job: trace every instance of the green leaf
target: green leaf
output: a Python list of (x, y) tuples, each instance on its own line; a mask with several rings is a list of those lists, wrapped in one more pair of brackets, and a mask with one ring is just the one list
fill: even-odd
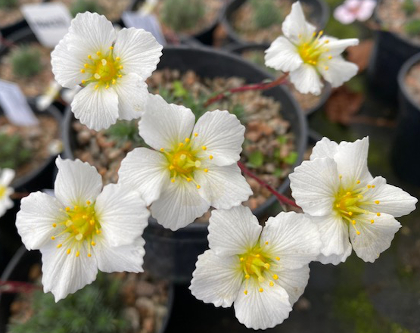
[(288, 156), (283, 159), (283, 160), (286, 164), (293, 165), (296, 161), (298, 156), (297, 152), (293, 151), (289, 153)]
[(248, 161), (253, 167), (257, 168), (261, 166), (263, 166), (262, 165), (264, 161), (264, 156), (262, 152), (260, 151), (256, 151), (252, 153), (251, 154), (249, 157), (249, 161)]

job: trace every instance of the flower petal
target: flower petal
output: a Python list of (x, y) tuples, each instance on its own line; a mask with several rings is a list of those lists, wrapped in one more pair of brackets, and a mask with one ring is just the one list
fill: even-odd
[(337, 265), (342, 262), (345, 262), (347, 258), (351, 255), (352, 251), (352, 246), (350, 242), (348, 242), (347, 247), (343, 253), (339, 255), (331, 254), (333, 255), (326, 256), (322, 254), (321, 254), (317, 257), (317, 261), (321, 262), (323, 264), (330, 264)]
[[(349, 240), (349, 227), (347, 223), (343, 220), (341, 216), (330, 214), (332, 215), (320, 217), (313, 217), (312, 220), (318, 227), (320, 234), (321, 240), (323, 245), (320, 250), (322, 255), (327, 257), (331, 255), (335, 255), (340, 257), (341, 261), (345, 262), (346, 257), (351, 254), (351, 249), (349, 250), (350, 243)], [(349, 254), (345, 257), (344, 254)], [(334, 260), (334, 257), (330, 258)]]
[(2, 198), (0, 198), (0, 217), (4, 215), (6, 211), (14, 206), (14, 202), (10, 199), (10, 195), (15, 191), (11, 188), (7, 188)]
[(95, 167), (91, 166), (87, 162), (83, 162), (77, 159), (74, 161), (61, 159), (61, 157), (57, 157), (56, 164), (59, 170), (55, 182), (55, 196), (65, 206), (85, 205), (86, 201), (94, 202), (102, 189), (102, 179)]
[(377, 4), (375, 0), (363, 0), (365, 1), (361, 1), (361, 6), (359, 10), (356, 15), (358, 20), (363, 22), (370, 18), (372, 16), (374, 9), (375, 8)]
[(169, 186), (170, 173), (167, 166), (168, 164), (166, 157), (159, 152), (144, 148), (137, 148), (128, 153), (126, 157), (122, 160), (120, 168), (118, 172), (119, 178), (119, 182), (129, 185), (135, 190), (139, 192), (141, 196), (148, 206), (158, 199), (164, 186)]
[(171, 183), (163, 189), (160, 197), (152, 204), (151, 209), (152, 215), (161, 225), (174, 231), (191, 223), (198, 217), (202, 216), (210, 207), (209, 203), (202, 199), (198, 192), (199, 191), (193, 183), (177, 179), (176, 183)]
[(56, 81), (62, 86), (70, 89), (74, 88), (78, 85), (84, 80), (88, 78), (88, 73), (81, 73), (81, 68), (82, 70), (87, 59), (87, 54), (85, 54), (85, 58), (81, 56), (79, 57), (75, 54), (69, 51), (68, 47), (69, 41), (68, 35), (66, 35), (59, 43), (51, 53), (51, 58), (52, 70), (54, 74)]
[[(207, 112), (199, 118), (194, 128), (193, 132), (199, 134), (192, 141), (192, 147), (200, 151), (198, 157), (208, 158), (211, 154), (213, 156), (212, 163), (221, 166), (229, 165), (237, 162), (240, 158), (240, 153), (242, 150), (242, 145), (244, 138), (245, 127), (240, 122), (235, 115), (231, 114), (227, 111), (214, 110), (216, 111)], [(206, 150), (201, 149), (205, 146)]]
[(302, 65), (303, 61), (300, 56), (295, 45), (292, 44), (289, 40), (282, 36), (280, 36), (275, 40), (265, 52), (265, 65), (272, 68), (286, 72), (293, 71), (297, 69)]
[(75, 48), (79, 54), (86, 51), (86, 59), (89, 54), (94, 54), (99, 51), (106, 54), (116, 38), (116, 34), (111, 22), (106, 19), (105, 16), (94, 13), (86, 12), (84, 13), (79, 13), (72, 21), (66, 38), (68, 38), (67, 48), (71, 53)]
[[(391, 185), (386, 184), (386, 180), (382, 177), (375, 177), (371, 184), (375, 186), (375, 188), (371, 189), (365, 193), (364, 198), (365, 201), (369, 201), (373, 203), (368, 208), (369, 211), (374, 211), (375, 209), (379, 212), (389, 214), (395, 217), (406, 215), (413, 211), (418, 200), (399, 188)], [(374, 201), (379, 201), (379, 205), (372, 202), (376, 202)]]
[(241, 205), (227, 210), (213, 210), (210, 219), (208, 241), (209, 239), (209, 248), (214, 251), (217, 255), (239, 255), (246, 252), (257, 244), (262, 228), (259, 224), (257, 218), (252, 214), (251, 210), (247, 207)]
[(366, 137), (361, 140), (357, 140), (354, 142), (342, 142), (339, 146), (338, 152), (334, 157), (335, 163), (336, 161), (339, 175), (342, 175), (341, 184), (343, 188), (349, 188), (355, 185), (355, 184), (359, 179), (363, 185), (373, 179), (368, 170), (367, 163), (367, 159), (369, 143), (368, 137)]
[(95, 212), (97, 217), (100, 222), (103, 236), (107, 243), (112, 246), (119, 246), (131, 244), (137, 238), (142, 235), (144, 229), (148, 223), (148, 218), (150, 214), (146, 207), (146, 205), (140, 197), (138, 193), (130, 190), (128, 186), (120, 184), (108, 184), (97, 198), (95, 205)]
[(289, 301), (293, 307), (293, 305), (299, 298), (303, 293), (308, 283), (310, 270), (309, 265), (305, 265), (301, 267), (302, 268), (289, 270), (290, 269), (281, 270), (277, 270), (273, 269), (272, 271), (275, 272), (278, 277), (278, 279), (274, 281), (284, 289), (285, 289), (289, 297)]
[(51, 241), (50, 238), (58, 232), (53, 228), (53, 223), (57, 223), (65, 220), (67, 215), (63, 210), (64, 206), (56, 199), (42, 192), (36, 192), (31, 194), (27, 197), (22, 199), (20, 210), (17, 214), (16, 219), (16, 225), (18, 232), (21, 237), (25, 247), (29, 250), (39, 249), (47, 243)]
[[(360, 258), (367, 262), (374, 262), (384, 250), (388, 249), (395, 234), (402, 225), (390, 215), (386, 214), (382, 214), (379, 217), (374, 214), (368, 214), (365, 219), (357, 220), (356, 227), (360, 233), (359, 236), (353, 228), (350, 229), (350, 238), (355, 252)], [(374, 218), (374, 223), (369, 222)]]
[[(273, 327), (281, 323), (288, 318), (290, 310), (292, 310), (286, 290), (276, 284), (271, 287), (267, 282), (259, 284), (256, 279), (249, 279), (249, 284), (246, 289), (244, 281), (241, 291), (247, 289), (247, 296), (244, 292), (240, 292), (234, 304), (235, 314), (238, 320), (248, 328), (259, 329), (264, 329)], [(260, 288), (262, 288), (263, 292), (259, 292)]]
[(88, 284), (92, 283), (96, 279), (97, 271), (97, 262), (93, 257), (89, 258), (85, 247), (80, 248), (80, 254), (77, 258), (74, 253), (67, 254), (64, 247), (57, 249), (52, 241), (40, 249), (42, 254), (42, 285), (43, 283), (45, 293), (50, 291), (54, 294), (56, 302), (64, 298), (69, 294), (81, 289)]
[(314, 66), (304, 63), (297, 70), (290, 72), (290, 80), (298, 91), (304, 94), (311, 93), (315, 95), (320, 95), (323, 84), (320, 79), (319, 75), (316, 70)]
[(108, 128), (113, 124), (115, 124), (118, 117), (118, 96), (113, 88), (106, 89), (102, 87), (95, 90), (95, 83), (91, 83), (76, 94), (71, 104), (71, 108), (76, 118), (80, 120), (80, 122), (88, 127), (97, 131)]
[(143, 238), (140, 237), (130, 244), (116, 247), (111, 246), (106, 241), (98, 242), (94, 249), (93, 256), (96, 258), (99, 270), (109, 273), (114, 272), (143, 272), (143, 258), (145, 254), (144, 246), (145, 242)]
[(313, 31), (314, 33), (316, 28), (305, 20), (305, 18), (302, 7), (299, 1), (292, 4), (291, 11), (289, 15), (285, 19), (282, 25), (282, 31), (285, 36), (290, 40), (295, 43), (302, 39), (305, 41), (312, 38)]
[(129, 120), (136, 119), (141, 117), (145, 111), (149, 93), (148, 92), (146, 82), (145, 84), (137, 74), (129, 73), (118, 80), (116, 85), (113, 85), (113, 87), (118, 96), (119, 119)]
[(325, 137), (324, 137), (319, 141), (318, 141), (312, 151), (312, 153), (310, 157), (310, 160), (314, 160), (316, 158), (334, 158), (334, 155), (337, 153), (338, 149), (338, 145), (336, 142), (332, 141)]
[(185, 138), (189, 138), (191, 134), (194, 125), (195, 119), (194, 115), (191, 110), (183, 106), (179, 106), (174, 104), (168, 104), (161, 96), (150, 94), (148, 100), (145, 113), (139, 123), (139, 128), (140, 134), (147, 144), (157, 150), (162, 148), (171, 149), (178, 145), (180, 142), (184, 142)]
[(210, 205), (217, 209), (228, 209), (232, 207), (237, 206), (248, 199), (251, 194), (253, 193), (245, 178), (242, 176), (241, 171), (236, 163), (231, 165), (222, 167), (214, 165), (208, 167), (208, 172), (200, 171), (195, 173), (195, 179), (198, 184), (200, 184), (202, 191), (198, 192)]
[(162, 47), (156, 40), (152, 34), (142, 29), (130, 28), (125, 30), (125, 28), (118, 32), (116, 41), (114, 47), (114, 55), (121, 58), (121, 63), (124, 67), (124, 71), (128, 73), (135, 73), (140, 76), (143, 80), (147, 79), (156, 68), (162, 54)]
[(346, 61), (340, 56), (336, 56), (326, 62), (322, 62), (317, 66), (318, 70), (326, 81), (330, 82), (333, 88), (341, 86), (345, 82), (346, 82), (356, 75), (358, 71), (358, 66), (353, 63)]
[(212, 303), (217, 307), (230, 307), (237, 297), (242, 284), (243, 274), (236, 256), (218, 256), (211, 250), (206, 250), (203, 254), (198, 256), (198, 258), (190, 287), (191, 293), (198, 299), (206, 303)]
[(328, 44), (328, 52), (323, 53), (321, 56), (325, 58), (332, 55), (333, 59), (337, 59), (334, 57), (341, 55), (347, 47), (354, 46), (359, 44), (359, 40), (357, 38), (345, 39), (338, 39), (334, 37), (324, 35), (324, 36), (320, 38), (319, 42), (322, 44)]
[(281, 269), (298, 269), (308, 264), (317, 257), (320, 251), (321, 244), (320, 237), (317, 226), (308, 218), (303, 214), (298, 214), (294, 212), (290, 212), (286, 213), (282, 212), (275, 217), (270, 217), (266, 223), (260, 238), (261, 246), (265, 252), (270, 254), (274, 257), (279, 257)]
[(339, 177), (337, 171), (337, 166), (333, 159), (329, 158), (318, 158), (312, 161), (305, 161), (298, 167), (296, 167), (294, 172), (289, 177), (291, 182), (290, 186), (292, 190), (292, 195), (295, 199), (297, 204), (302, 208), (304, 212), (313, 216), (322, 216), (327, 215), (331, 212), (337, 191), (339, 187)]
[(13, 169), (5, 168), (4, 169), (0, 169), (0, 185), (7, 187), (12, 181), (15, 176), (15, 172)]
[(354, 22), (356, 18), (353, 12), (351, 11), (343, 4), (343, 5), (338, 6), (334, 11), (333, 15), (336, 20), (343, 24), (349, 24)]

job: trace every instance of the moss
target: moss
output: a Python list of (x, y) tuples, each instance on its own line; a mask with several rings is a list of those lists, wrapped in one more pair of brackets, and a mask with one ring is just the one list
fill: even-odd
[(205, 6), (203, 0), (165, 0), (161, 11), (162, 15), (162, 21), (166, 24), (171, 28), (176, 31), (182, 31), (194, 28), (203, 17), (205, 13)]
[(29, 77), (33, 76), (37, 74), (42, 70), (41, 59), (41, 55), (37, 49), (27, 45), (23, 45), (12, 50), (11, 55), (10, 54), (11, 59), (12, 69), (15, 76), (22, 77)]

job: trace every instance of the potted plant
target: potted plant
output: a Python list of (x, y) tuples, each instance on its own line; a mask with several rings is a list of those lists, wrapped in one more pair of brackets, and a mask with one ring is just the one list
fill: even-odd
[[(253, 44), (251, 43), (262, 44), (268, 48), (269, 44), (282, 33), (281, 26), (284, 19), (289, 13), (291, 6), (294, 1), (288, 0), (268, 0), (264, 1), (252, 0), (233, 0), (226, 5), (223, 14), (221, 22), (227, 33), (229, 41), (240, 45)], [(314, 24), (321, 31), (325, 26), (329, 16), (329, 6), (322, 0), (302, 0), (301, 3), (310, 23)]]
[[(186, 41), (187, 43), (191, 40), (197, 40), (204, 44), (209, 45), (213, 45), (213, 34), (218, 23), (222, 12), (224, 0), (159, 0), (153, 8), (153, 13), (157, 16), (162, 28), (164, 35), (168, 36), (168, 40), (173, 39), (174, 35), (181, 41)], [(147, 2), (143, 0), (138, 0), (133, 2), (132, 10), (138, 10)]]
[[(228, 99), (206, 107), (202, 104), (215, 92), (247, 83), (260, 82), (270, 77), (263, 71), (239, 57), (210, 49), (194, 49), (183, 47), (173, 47), (165, 49), (157, 70), (148, 82), (150, 88), (154, 94), (158, 92), (170, 102), (180, 102), (194, 110), (197, 116), (205, 111), (218, 108), (233, 111), (241, 118), (247, 129), (242, 162), (281, 192), (285, 191), (288, 186), (287, 174), (301, 161), (306, 144), (306, 123), (304, 116), (285, 87), (276, 87), (264, 92), (251, 92), (233, 95)], [(151, 219), (145, 232), (146, 246), (145, 268), (159, 276), (165, 276), (177, 282), (188, 282), (191, 276), (197, 256), (207, 248), (207, 229), (208, 223), (205, 217), (183, 229), (173, 232), (164, 228)], [(72, 112), (68, 111), (65, 120), (64, 141), (66, 157), (86, 159), (97, 167), (100, 173), (110, 178), (105, 181), (116, 181), (116, 172), (127, 151), (139, 145), (144, 145), (139, 138), (134, 140), (138, 133), (136, 124), (115, 125), (105, 132), (96, 133), (85, 128), (73, 120)], [(263, 216), (276, 200), (268, 191), (253, 180), (249, 180), (256, 194), (247, 203), (258, 216)], [(131, 143), (126, 142), (120, 145), (112, 137), (117, 134), (127, 138), (132, 137)], [(105, 165), (97, 165), (106, 159), (112, 160)], [(82, 147), (89, 147), (90, 153), (83, 151)], [(281, 117), (278, 112), (281, 107)]]
[[(320, 109), (321, 109), (328, 99), (331, 93), (331, 86), (328, 82), (324, 82), (324, 86), (322, 90), (321, 95), (317, 96), (310, 94), (303, 94), (296, 90), (292, 83), (287, 83), (287, 87), (289, 88), (291, 93), (298, 103), (303, 112), (308, 116)], [(239, 54), (246, 59), (256, 64), (273, 75), (282, 75), (277, 71), (265, 65), (264, 56), (265, 46), (260, 44), (252, 44), (239, 46), (235, 44), (230, 45), (232, 46), (226, 48), (231, 52)]]
[(140, 331), (150, 333), (163, 333), (167, 325), (173, 305), (173, 287), (166, 281), (158, 281), (153, 279), (145, 273), (140, 274), (128, 273), (99, 274), (94, 283), (56, 303), (51, 294), (44, 294), (40, 289), (41, 270), (40, 266), (41, 257), (39, 252), (29, 252), (22, 246), (12, 259), (1, 277), (3, 283), (2, 288), (6, 288), (10, 292), (21, 292), (20, 294), (4, 293), (0, 295), (0, 328), (2, 332), (38, 332), (42, 331), (55, 332), (65, 332), (68, 328), (75, 332), (113, 332), (130, 333)]
[(395, 102), (398, 95), (398, 88), (397, 77), (402, 65), (409, 58), (420, 51), (420, 2), (411, 0), (396, 1), (388, 0), (379, 0), (374, 15), (381, 28), (376, 33), (374, 50), (371, 57), (368, 72), (369, 79), (374, 88), (374, 91), (382, 97)]
[(82, 13), (87, 11), (91, 12), (95, 12), (99, 14), (105, 15), (109, 20), (115, 22), (119, 22), (123, 12), (129, 9), (132, 4), (133, 0), (121, 0), (117, 1), (101, 0), (63, 0), (59, 2), (63, 2), (68, 8), (74, 18), (78, 13)]
[(420, 162), (420, 148), (417, 143), (420, 139), (419, 135), (420, 131), (420, 52), (407, 60), (402, 67), (398, 75), (399, 97), (399, 119), (395, 137), (394, 145), (392, 151), (392, 163), (395, 171), (400, 178), (412, 184), (420, 186), (420, 172), (417, 167)]

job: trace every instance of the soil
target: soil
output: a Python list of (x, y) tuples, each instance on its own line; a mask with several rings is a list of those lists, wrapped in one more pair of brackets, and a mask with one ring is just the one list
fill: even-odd
[(415, 0), (413, 1), (417, 8), (415, 12), (411, 15), (407, 16), (402, 7), (403, 1), (391, 0), (382, 0), (379, 5), (377, 9), (377, 15), (381, 22), (382, 28), (390, 31), (395, 33), (399, 35), (405, 39), (410, 43), (414, 43), (420, 46), (420, 33), (416, 36), (409, 36), (405, 31), (405, 27), (406, 23), (414, 19), (420, 19), (420, 3)]
[[(259, 43), (260, 44), (273, 42), (278, 36), (282, 35), (282, 23), (274, 24), (267, 28), (258, 28), (255, 23), (254, 14), (254, 8), (250, 1), (246, 1), (243, 5), (238, 8), (232, 16), (231, 23), (237, 34), (243, 39), (249, 42)], [(283, 17), (282, 22), (286, 16), (290, 13), (291, 5), (296, 1), (288, 0), (281, 0), (273, 2)], [(309, 19), (312, 8), (308, 5), (302, 4), (306, 19)], [(315, 23), (308, 20), (311, 23), (316, 25)]]
[(40, 3), (43, 1), (41, 0), (17, 0), (17, 4), (16, 6), (12, 8), (4, 9), (5, 8), (0, 9), (0, 27), (2, 28), (15, 23), (23, 19), (23, 15), (20, 10), (20, 7), (25, 4), (31, 4)]
[[(140, 274), (123, 272), (121, 273), (112, 273), (107, 276), (112, 279), (117, 279), (123, 282), (120, 290), (122, 298), (122, 310), (131, 327), (126, 333), (154, 333), (159, 332), (168, 313), (168, 282), (163, 280), (155, 280), (146, 272)], [(23, 323), (30, 319), (33, 315), (32, 302), (32, 293), (20, 293), (11, 305), (11, 315), (9, 319), (9, 323)], [(41, 267), (38, 263), (31, 267), (29, 275), (30, 281), (40, 286), (42, 277)]]
[[(224, 3), (224, 0), (202, 0), (205, 7), (205, 13), (199, 22), (198, 21), (194, 28), (179, 31), (175, 31), (178, 33), (182, 33), (188, 35), (194, 35), (205, 29), (210, 26), (216, 21)], [(160, 0), (157, 4), (153, 11), (153, 12), (158, 18), (161, 25), (162, 31), (165, 36), (172, 36), (174, 32), (172, 28), (166, 25), (161, 15), (162, 11), (163, 1), (174, 1), (172, 0)], [(143, 3), (143, 1), (139, 1), (139, 3)], [(140, 8), (140, 5), (137, 7)]]
[[(299, 104), (302, 110), (306, 113), (313, 109), (313, 108), (318, 106), (321, 101), (322, 92), (318, 97), (312, 94), (302, 94), (296, 90), (292, 83), (288, 82), (287, 85), (289, 89), (293, 96)], [(277, 71), (271, 68), (265, 66), (264, 57), (264, 50), (250, 50), (242, 53), (242, 56), (246, 59), (258, 65), (268, 72), (277, 77), (283, 74), (281, 71)]]
[[(49, 157), (57, 154), (57, 143), (59, 143), (60, 137), (59, 125), (53, 117), (46, 115), (37, 115), (39, 122), (39, 126), (30, 126), (24, 127), (16, 126), (10, 123), (5, 116), (0, 115), (0, 133), (5, 133), (9, 135), (18, 134), (22, 139), (23, 143), (23, 147), (28, 149), (33, 153), (28, 163), (26, 163), (15, 170), (16, 173), (15, 180), (26, 175), (42, 166)], [(4, 143), (0, 142), (0, 146)]]
[[(108, 20), (113, 21), (118, 21), (124, 11), (128, 10), (130, 3), (131, 5), (131, 0), (117, 0), (119, 1), (111, 0), (94, 0), (103, 10), (102, 14), (106, 16)], [(70, 9), (72, 5), (76, 0), (54, 0), (63, 3)]]
[[(291, 171), (291, 166), (294, 162), (293, 158), (288, 160), (295, 152), (294, 135), (290, 131), (290, 123), (281, 117), (281, 104), (270, 97), (263, 96), (260, 91), (248, 91), (238, 94), (233, 94), (227, 99), (211, 105), (208, 109), (232, 110), (239, 105), (244, 107), (241, 122), (246, 125), (245, 139), (241, 161), (252, 171), (265, 181), (275, 188), (279, 187), (283, 180)], [(128, 140), (120, 144), (111, 139), (107, 131), (96, 132), (87, 128), (75, 120), (73, 126), (77, 143), (77, 147), (74, 152), (75, 157), (88, 162), (96, 167), (106, 183), (117, 182), (118, 178), (117, 172), (121, 162), (128, 152), (137, 146), (144, 145), (140, 143), (134, 144)], [(183, 87), (197, 100), (206, 96), (204, 101), (214, 92), (220, 92), (232, 88), (239, 87), (244, 84), (244, 80), (236, 77), (211, 79), (198, 77), (194, 72), (190, 71), (182, 75), (176, 70), (156, 70), (148, 81), (149, 89), (152, 93), (158, 93), (162, 95), (164, 90), (173, 96), (173, 81), (181, 81)], [(252, 210), (266, 201), (271, 195), (269, 191), (262, 187), (254, 179), (246, 178), (255, 194), (246, 203)], [(255, 158), (259, 151), (262, 152), (263, 157)], [(259, 163), (254, 164), (257, 159)]]
[(11, 61), (11, 54), (10, 52), (0, 58), (0, 79), (17, 83), (23, 92), (28, 97), (34, 97), (42, 94), (46, 91), (54, 77), (52, 72), (51, 61), (51, 50), (34, 42), (29, 44), (30, 48), (35, 48), (41, 54), (40, 58), (42, 69), (38, 74), (30, 77), (22, 77), (16, 76), (13, 72)]
[(420, 106), (420, 62), (411, 67), (411, 68), (408, 72), (405, 78), (405, 83), (408, 94), (409, 94), (417, 105), (419, 108)]

